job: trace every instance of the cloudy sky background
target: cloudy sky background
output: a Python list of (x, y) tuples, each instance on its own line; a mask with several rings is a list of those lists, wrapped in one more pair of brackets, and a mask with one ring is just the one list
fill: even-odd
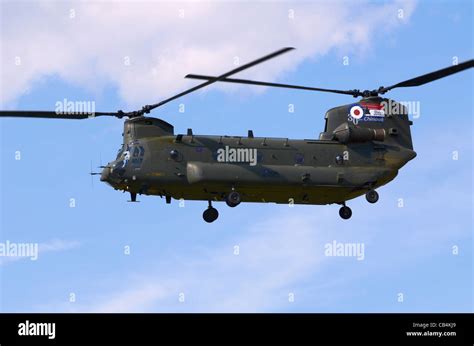
[[(217, 204), (221, 216), (214, 224), (205, 224), (201, 218), (206, 202), (188, 202), (181, 209), (176, 201), (167, 206), (160, 198), (143, 196), (138, 204), (127, 204), (128, 197), (89, 177), (90, 161), (96, 166), (113, 158), (119, 146), (122, 122), (116, 119), (98, 119), (82, 121), (0, 120), (1, 149), (0, 174), (0, 241), (40, 243), (39, 259), (0, 259), (0, 311), (158, 311), (345, 312), (472, 311), (472, 206), (472, 70), (419, 88), (393, 91), (389, 97), (404, 101), (420, 101), (421, 115), (412, 128), (417, 158), (404, 167), (395, 181), (380, 190), (380, 202), (371, 206), (362, 198), (349, 202), (354, 214), (350, 221), (339, 220), (338, 206), (300, 206), (245, 204), (233, 209)], [(26, 2), (1, 1), (1, 109), (52, 109), (59, 100), (95, 100), (97, 110), (129, 110), (158, 101), (196, 83), (182, 78), (188, 73), (217, 74), (233, 69), (236, 57), (242, 64), (287, 45), (298, 49), (237, 76), (341, 89), (376, 88), (452, 64), (455, 57), (462, 61), (473, 57), (472, 1), (428, 2), (397, 1), (377, 2), (277, 2), (271, 3), (163, 2)], [(152, 114), (174, 124), (177, 134), (192, 126), (195, 133), (241, 135), (252, 128), (256, 135), (314, 139), (322, 129), (325, 110), (354, 100), (345, 96), (252, 87), (216, 85), (171, 103)], [(324, 245), (332, 240), (365, 244), (365, 259), (324, 257)], [(295, 113), (288, 113), (288, 104), (295, 104)], [(76, 208), (69, 208), (70, 198), (76, 199)], [(185, 104), (185, 113), (177, 112), (180, 103)], [(15, 160), (15, 151), (21, 151), (21, 160)], [(350, 65), (342, 64), (347, 55)], [(131, 255), (123, 254), (128, 245)], [(405, 301), (397, 301), (401, 292)], [(453, 160), (455, 150), (460, 159)]]

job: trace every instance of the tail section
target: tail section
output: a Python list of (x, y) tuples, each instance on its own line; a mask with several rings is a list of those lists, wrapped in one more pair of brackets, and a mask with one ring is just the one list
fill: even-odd
[(409, 119), (406, 107), (399, 103), (388, 99), (377, 97), (370, 97), (359, 100), (359, 102), (334, 108), (328, 111), (326, 115), (326, 125), (325, 130), (320, 136), (321, 139), (335, 139), (343, 143), (373, 141), (384, 141), (385, 143), (404, 148), (409, 150), (413, 150), (413, 146), (410, 128), (412, 123)]

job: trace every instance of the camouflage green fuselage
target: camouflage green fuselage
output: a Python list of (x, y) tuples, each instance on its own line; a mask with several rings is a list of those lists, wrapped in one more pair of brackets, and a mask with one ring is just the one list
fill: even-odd
[[(172, 126), (162, 120), (153, 118), (132, 119), (125, 122), (124, 145), (117, 158), (105, 168), (101, 179), (111, 184), (114, 188), (140, 194), (166, 196), (177, 199), (194, 200), (223, 200), (226, 194), (234, 189), (240, 193), (244, 202), (265, 202), (307, 204), (319, 204), (342, 203), (387, 183), (396, 177), (398, 170), (416, 155), (412, 148), (407, 114), (387, 117), (378, 123), (357, 124), (356, 128), (382, 129), (385, 136), (384, 141), (368, 140), (343, 143), (332, 135), (338, 126), (347, 122), (347, 105), (331, 109), (326, 116), (326, 129), (317, 140), (295, 140), (279, 138), (228, 136), (174, 135)], [(218, 154), (225, 148), (243, 153), (247, 150), (255, 150), (256, 156), (254, 162), (234, 162), (231, 155), (224, 158)]]

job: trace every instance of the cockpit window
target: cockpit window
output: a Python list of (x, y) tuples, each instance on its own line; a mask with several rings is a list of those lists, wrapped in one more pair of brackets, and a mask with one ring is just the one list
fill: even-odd
[(117, 153), (116, 159), (119, 159), (120, 158), (122, 154), (124, 149), (124, 145), (122, 143), (122, 145), (119, 149)]

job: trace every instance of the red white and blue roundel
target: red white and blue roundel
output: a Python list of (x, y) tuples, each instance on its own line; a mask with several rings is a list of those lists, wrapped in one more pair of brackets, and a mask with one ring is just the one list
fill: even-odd
[(385, 117), (384, 109), (382, 104), (377, 103), (359, 102), (361, 103), (356, 103), (349, 106), (349, 120), (355, 123), (362, 121), (374, 121), (383, 122)]
[(358, 105), (355, 105), (350, 108), (350, 115), (353, 119), (357, 119), (357, 120), (361, 119), (364, 115), (364, 111), (363, 108)]

